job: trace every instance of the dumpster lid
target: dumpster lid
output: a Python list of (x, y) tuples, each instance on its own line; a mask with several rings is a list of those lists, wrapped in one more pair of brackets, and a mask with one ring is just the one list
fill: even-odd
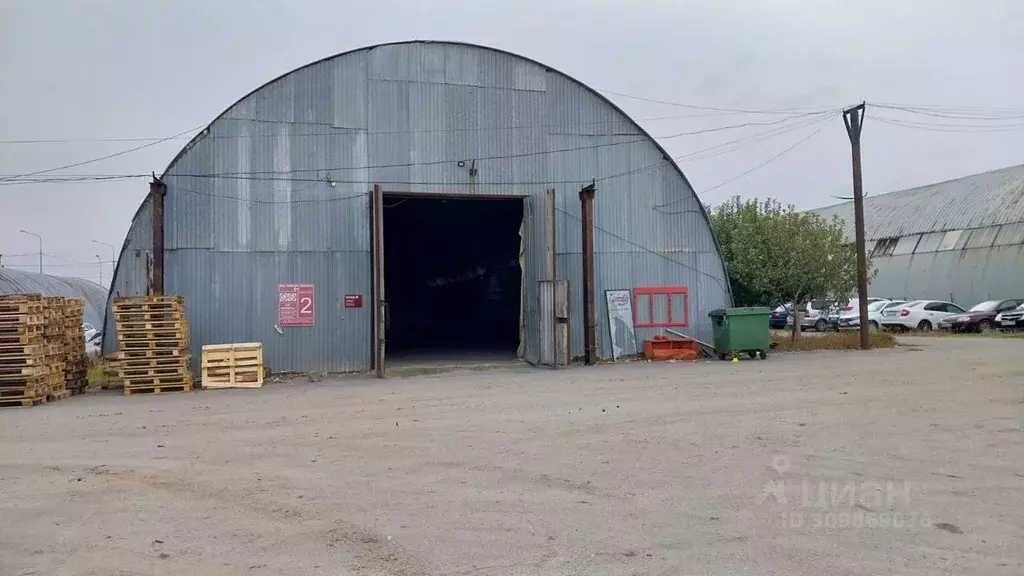
[(769, 315), (771, 312), (769, 308), (765, 307), (736, 307), (734, 308), (727, 308), (723, 310), (716, 310), (711, 313), (714, 314), (721, 311), (721, 315), (730, 316), (755, 315)]

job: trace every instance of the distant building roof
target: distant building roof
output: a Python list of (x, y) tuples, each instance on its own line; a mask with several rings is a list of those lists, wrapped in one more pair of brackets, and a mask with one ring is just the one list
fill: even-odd
[(59, 277), (5, 268), (0, 268), (0, 294), (23, 293), (37, 293), (47, 296), (59, 296), (85, 299), (84, 320), (97, 328), (102, 328), (107, 296), (107, 289), (95, 283), (84, 279), (73, 277)]
[[(866, 240), (872, 240), (924, 233), (985, 227), (1024, 221), (1024, 164), (896, 192), (867, 196), (864, 201)], [(854, 237), (854, 214), (853, 201), (811, 210), (829, 219), (834, 215), (844, 220), (846, 237)]]

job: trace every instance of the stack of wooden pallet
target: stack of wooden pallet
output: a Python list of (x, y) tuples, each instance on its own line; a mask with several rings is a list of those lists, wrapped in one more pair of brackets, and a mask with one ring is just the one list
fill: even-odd
[(63, 350), (64, 360), (64, 385), (70, 394), (78, 394), (84, 392), (87, 385), (87, 358), (85, 350), (84, 329), (84, 300), (67, 298), (63, 299), (62, 314), (61, 346)]
[(118, 355), (118, 373), (126, 395), (141, 393), (185, 392), (192, 390), (192, 376), (189, 364), (189, 331), (185, 313), (184, 297), (176, 296), (143, 296), (115, 299), (113, 306), (119, 350)]
[(103, 382), (101, 386), (104, 389), (119, 389), (123, 388), (120, 378), (119, 371), (119, 362), (117, 354), (109, 354), (104, 356), (102, 360), (103, 372)]
[(49, 349), (44, 340), (44, 311), (47, 307), (39, 295), (16, 294), (0, 296), (0, 406), (32, 406), (46, 401), (52, 386), (52, 371), (49, 365)]
[(64, 339), (64, 308), (65, 298), (59, 297), (43, 297), (41, 301), (43, 305), (43, 341), (45, 349), (45, 359), (48, 399), (53, 400), (65, 398), (70, 395), (65, 385), (65, 369), (67, 360)]
[(258, 388), (262, 386), (264, 374), (263, 359), (263, 343), (237, 343), (232, 344), (204, 345), (202, 349), (202, 388)]

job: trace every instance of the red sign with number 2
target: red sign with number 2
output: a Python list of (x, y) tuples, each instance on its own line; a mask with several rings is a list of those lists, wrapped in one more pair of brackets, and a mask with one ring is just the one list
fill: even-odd
[(278, 288), (278, 327), (310, 327), (315, 325), (315, 284), (281, 284)]

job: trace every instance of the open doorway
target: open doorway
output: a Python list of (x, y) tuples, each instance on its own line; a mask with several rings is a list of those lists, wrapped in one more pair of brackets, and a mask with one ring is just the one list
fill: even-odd
[(520, 340), (521, 272), (519, 258), (521, 242), (520, 232), (523, 215), (523, 200), (519, 198), (488, 198), (383, 194), (384, 289), (387, 306), (385, 335), (388, 362), (438, 363), (485, 362), (515, 359)]

